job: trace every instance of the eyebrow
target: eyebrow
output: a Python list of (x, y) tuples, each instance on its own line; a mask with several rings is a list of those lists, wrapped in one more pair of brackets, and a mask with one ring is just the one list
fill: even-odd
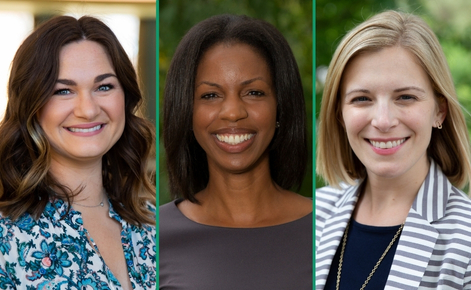
[(422, 89), (418, 87), (414, 86), (410, 86), (408, 87), (400, 88), (393, 91), (396, 92), (400, 92), (410, 90), (415, 90), (425, 93), (425, 90)]
[(347, 92), (345, 96), (348, 96), (349, 94), (361, 92), (359, 93), (370, 93), (370, 91), (366, 89), (356, 89), (351, 91), (348, 92), (348, 94)]
[[(398, 93), (396, 92), (401, 92), (410, 90), (414, 90), (419, 91), (423, 93), (426, 93), (425, 90), (422, 89), (418, 87), (414, 86), (410, 86), (406, 87), (400, 88), (394, 90), (393, 92)], [(370, 91), (366, 89), (356, 89), (351, 91), (350, 91), (344, 96), (348, 96), (349, 94), (361, 92), (359, 93), (370, 93)]]
[[(107, 78), (111, 77), (115, 77), (117, 78), (115, 74), (109, 73), (105, 73), (107, 74), (98, 75), (100, 76), (95, 77), (94, 82), (97, 83), (102, 81)], [(77, 84), (75, 81), (67, 79), (59, 79), (55, 82), (60, 83), (66, 85), (72, 86), (76, 86)]]
[[(264, 77), (258, 77), (251, 79), (241, 82), (241, 85), (247, 85), (257, 80), (260, 80), (266, 82), (263, 78)], [(210, 85), (208, 86), (213, 86), (219, 88), (221, 88), (222, 87), (218, 84), (206, 81), (202, 81), (195, 86), (198, 87), (203, 84)]]

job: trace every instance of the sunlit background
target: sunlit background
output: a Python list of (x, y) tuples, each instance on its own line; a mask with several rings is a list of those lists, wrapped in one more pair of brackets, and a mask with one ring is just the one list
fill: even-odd
[(0, 37), (1, 41), (0, 50), (0, 120), (3, 118), (7, 102), (7, 86), (11, 62), (17, 49), (22, 42), (34, 29), (38, 25), (56, 15), (68, 15), (78, 18), (84, 15), (89, 15), (99, 18), (111, 28), (128, 54), (138, 72), (145, 99), (145, 105), (141, 113), (150, 119), (155, 121), (155, 74), (156, 68), (155, 64), (156, 22), (156, 0), (98, 1), (42, 1), (0, 0)]

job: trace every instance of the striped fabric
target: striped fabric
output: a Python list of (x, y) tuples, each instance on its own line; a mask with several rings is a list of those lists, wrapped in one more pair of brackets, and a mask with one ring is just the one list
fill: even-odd
[[(465, 194), (451, 184), (436, 163), (431, 161), (430, 170), (420, 189), (407, 217), (392, 264), (385, 289), (439, 289), (443, 290), (452, 289), (471, 289), (471, 202)], [(323, 289), (329, 272), (331, 263), (357, 201), (359, 192), (359, 185), (345, 187), (341, 190), (327, 187), (316, 190), (316, 289)]]

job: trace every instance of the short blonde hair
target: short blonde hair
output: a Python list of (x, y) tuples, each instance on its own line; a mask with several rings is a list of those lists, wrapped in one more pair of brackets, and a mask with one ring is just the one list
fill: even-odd
[(442, 130), (433, 129), (430, 143), (428, 149), (428, 156), (435, 160), (441, 167), (444, 173), (454, 185), (462, 188), (470, 181), (471, 171), (469, 141), (468, 133), (464, 116), (456, 94), (451, 74), (444, 54), (437, 38), (430, 28), (420, 17), (410, 14), (394, 11), (385, 11), (370, 18), (353, 29), (344, 37), (334, 53), (326, 78), (318, 124), (317, 173), (332, 186), (338, 187), (340, 182), (354, 183), (356, 179), (366, 177), (366, 170), (364, 166), (356, 156), (349, 145), (346, 133), (341, 123), (341, 114), (339, 88), (344, 70), (348, 62), (360, 53), (379, 50), (385, 47), (401, 46), (414, 54), (429, 77), (437, 99), (444, 98), (448, 104), (448, 109)]

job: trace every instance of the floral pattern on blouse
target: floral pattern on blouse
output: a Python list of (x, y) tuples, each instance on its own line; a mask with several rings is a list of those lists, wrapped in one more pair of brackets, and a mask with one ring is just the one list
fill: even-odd
[[(16, 221), (0, 216), (0, 289), (24, 289), (28, 290), (37, 289), (86, 289), (115, 290), (122, 289), (121, 285), (100, 256), (93, 241), (87, 239), (88, 233), (84, 227), (80, 213), (72, 209), (67, 214), (67, 202), (57, 199), (49, 202), (39, 219), (35, 220), (28, 214), (24, 214)], [(156, 226), (144, 225), (140, 227), (128, 223), (119, 216), (113, 209), (110, 202), (109, 216), (118, 221), (122, 226), (121, 238), (129, 276), (133, 289), (156, 289)], [(155, 215), (155, 207), (149, 206)]]

